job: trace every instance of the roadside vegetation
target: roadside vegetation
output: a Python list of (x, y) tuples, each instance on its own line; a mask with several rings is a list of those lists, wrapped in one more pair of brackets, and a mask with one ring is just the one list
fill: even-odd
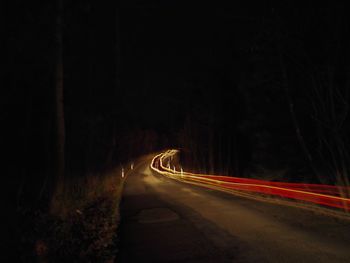
[(18, 230), (22, 233), (21, 252), (21, 261), (26, 262), (30, 259), (36, 259), (40, 262), (112, 262), (117, 251), (116, 242), (116, 231), (119, 220), (119, 204), (124, 180), (121, 175), (122, 171), (120, 167), (105, 172), (92, 175), (81, 178), (67, 179), (58, 183), (52, 199), (49, 211), (45, 213), (37, 211), (21, 211), (25, 222)]

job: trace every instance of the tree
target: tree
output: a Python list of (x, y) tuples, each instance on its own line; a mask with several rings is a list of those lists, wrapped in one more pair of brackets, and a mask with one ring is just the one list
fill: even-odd
[(57, 0), (58, 9), (57, 13), (56, 24), (56, 38), (57, 50), (56, 75), (55, 92), (56, 114), (56, 163), (55, 182), (62, 181), (64, 177), (65, 167), (65, 129), (64, 106), (64, 79), (63, 56), (63, 0)]

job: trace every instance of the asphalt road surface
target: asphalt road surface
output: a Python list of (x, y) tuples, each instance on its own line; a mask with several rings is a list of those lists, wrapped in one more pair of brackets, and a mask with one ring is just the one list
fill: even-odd
[(190, 185), (169, 179), (150, 170), (149, 165), (151, 159), (147, 159), (143, 164), (138, 166), (127, 178), (121, 205), (121, 223), (119, 231), (119, 251), (116, 262), (279, 262), (316, 262), (345, 263), (350, 262), (350, 221), (338, 219), (302, 209), (256, 201)]

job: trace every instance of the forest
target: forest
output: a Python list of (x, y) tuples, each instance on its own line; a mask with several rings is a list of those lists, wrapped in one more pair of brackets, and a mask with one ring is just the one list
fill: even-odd
[(6, 218), (8, 222), (8, 248), (13, 247), (21, 237), (18, 226), (27, 221), (29, 229), (33, 223), (28, 218), (35, 218), (35, 211), (49, 211), (58, 186), (74, 180), (87, 180), (91, 174), (102, 174), (143, 155), (174, 147), (181, 151), (181, 163), (189, 171), (290, 182), (307, 182), (349, 185), (350, 154), (349, 89), (350, 82), (349, 59), (349, 20), (344, 3), (333, 4), (261, 3), (252, 8), (250, 4), (235, 3), (221, 7), (204, 4), (197, 5), (182, 1), (118, 1), (108, 4), (92, 1), (59, 1), (39, 3), (12, 1), (6, 8), (4, 39), (5, 47), (2, 93), (0, 97), (1, 113), (1, 147), (5, 156), (4, 184)]

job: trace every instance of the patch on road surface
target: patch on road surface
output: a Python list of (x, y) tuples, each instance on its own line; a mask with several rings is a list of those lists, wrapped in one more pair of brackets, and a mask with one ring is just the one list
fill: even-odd
[(179, 219), (179, 215), (173, 211), (167, 208), (153, 208), (151, 209), (145, 209), (140, 211), (138, 215), (138, 222), (141, 223), (146, 224), (164, 222), (173, 221)]

